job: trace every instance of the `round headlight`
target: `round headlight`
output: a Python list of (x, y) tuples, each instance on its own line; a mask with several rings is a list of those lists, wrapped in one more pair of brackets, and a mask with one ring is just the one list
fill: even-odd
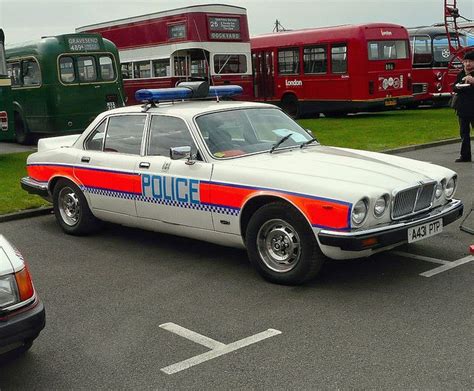
[(436, 78), (437, 80), (441, 80), (443, 78), (443, 74), (440, 72), (439, 71), (436, 75)]
[(360, 225), (365, 219), (367, 215), (367, 209), (368, 211), (367, 202), (365, 199), (360, 199), (354, 206), (352, 210), (351, 219), (352, 217), (352, 222), (356, 225)]
[(457, 178), (453, 177), (447, 183), (444, 190), (446, 198), (451, 198), (453, 195), (455, 190), (456, 184), (456, 179)]
[(374, 215), (377, 217), (381, 217), (384, 213), (387, 207), (388, 201), (388, 197), (387, 195), (383, 195), (376, 200), (374, 206)]
[(441, 182), (437, 183), (435, 190), (435, 198), (438, 199), (440, 198), (443, 193), (445, 180), (444, 180)]

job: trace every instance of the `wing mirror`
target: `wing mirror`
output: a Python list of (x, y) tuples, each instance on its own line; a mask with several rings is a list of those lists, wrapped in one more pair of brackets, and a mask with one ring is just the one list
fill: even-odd
[(170, 156), (171, 160), (176, 160), (187, 159), (186, 163), (187, 165), (191, 165), (195, 163), (195, 160), (191, 153), (191, 146), (182, 146), (178, 147), (174, 147), (170, 148)]

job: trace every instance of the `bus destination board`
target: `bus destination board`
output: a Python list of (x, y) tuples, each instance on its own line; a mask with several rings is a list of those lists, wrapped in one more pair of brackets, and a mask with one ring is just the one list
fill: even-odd
[(208, 22), (209, 22), (210, 38), (218, 40), (236, 40), (241, 39), (240, 28), (240, 18), (222, 17), (209, 17)]
[(72, 51), (96, 51), (100, 50), (99, 37), (70, 37), (67, 38), (69, 49)]

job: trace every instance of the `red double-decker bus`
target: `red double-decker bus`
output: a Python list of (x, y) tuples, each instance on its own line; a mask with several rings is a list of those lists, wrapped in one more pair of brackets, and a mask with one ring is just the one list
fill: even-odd
[(201, 5), (187, 7), (135, 17), (91, 25), (78, 28), (76, 32), (96, 32), (115, 43), (119, 50), (123, 80), (129, 104), (135, 104), (135, 91), (144, 88), (162, 88), (173, 87), (179, 82), (185, 80), (208, 80), (212, 85), (237, 84), (243, 87), (244, 93), (243, 98), (250, 99), (252, 95), (252, 76), (249, 35), (246, 8), (224, 5)]
[(355, 112), (381, 110), (405, 104), (412, 99), (411, 72), (411, 59), (408, 34), (406, 29), (398, 24), (378, 24), (350, 25), (280, 32), (261, 36), (253, 37), (251, 41), (254, 79), (254, 91), (255, 99), (275, 103), (281, 106), (286, 112), (295, 117), (323, 113), (328, 116), (332, 116)]
[[(453, 58), (448, 40), (446, 28), (444, 25), (435, 25), (433, 26), (428, 26), (408, 28), (411, 41), (413, 57), (413, 70), (412, 72), (414, 101), (411, 106), (417, 106), (421, 104), (430, 104), (436, 106), (441, 106), (447, 104), (452, 94), (452, 85), (456, 79), (456, 72), (449, 72), (449, 66), (456, 67), (460, 69), (462, 65), (460, 61)], [(450, 40), (453, 47), (457, 48), (457, 40), (458, 36), (463, 47), (467, 46), (467, 40), (465, 35), (461, 33), (458, 34), (454, 31), (450, 31)]]

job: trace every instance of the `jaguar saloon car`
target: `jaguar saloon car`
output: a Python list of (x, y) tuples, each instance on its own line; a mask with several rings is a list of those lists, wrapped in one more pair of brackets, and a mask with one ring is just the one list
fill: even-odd
[(19, 252), (0, 234), (0, 358), (3, 359), (8, 355), (22, 353), (26, 351), (31, 347), (33, 342), (45, 325), (45, 312), (44, 307), (37, 295), (30, 276), (28, 268)]
[(446, 226), (462, 216), (463, 206), (461, 201), (453, 198), (458, 177), (452, 170), (432, 164), (384, 154), (322, 145), (308, 132), (273, 105), (219, 99), (225, 89), (210, 88), (209, 95), (218, 97), (211, 100), (181, 100), (195, 93), (194, 85), (170, 90), (140, 90), (136, 96), (146, 104), (107, 111), (98, 116), (82, 134), (40, 140), (37, 152), (29, 156), (27, 162), (28, 176), (20, 180), (24, 189), (52, 201), (56, 218), (63, 231), (77, 236), (98, 230), (101, 220), (246, 249), (251, 262), (263, 277), (273, 282), (287, 284), (300, 284), (315, 276), (326, 259), (343, 259), (364, 257), (441, 233)]

